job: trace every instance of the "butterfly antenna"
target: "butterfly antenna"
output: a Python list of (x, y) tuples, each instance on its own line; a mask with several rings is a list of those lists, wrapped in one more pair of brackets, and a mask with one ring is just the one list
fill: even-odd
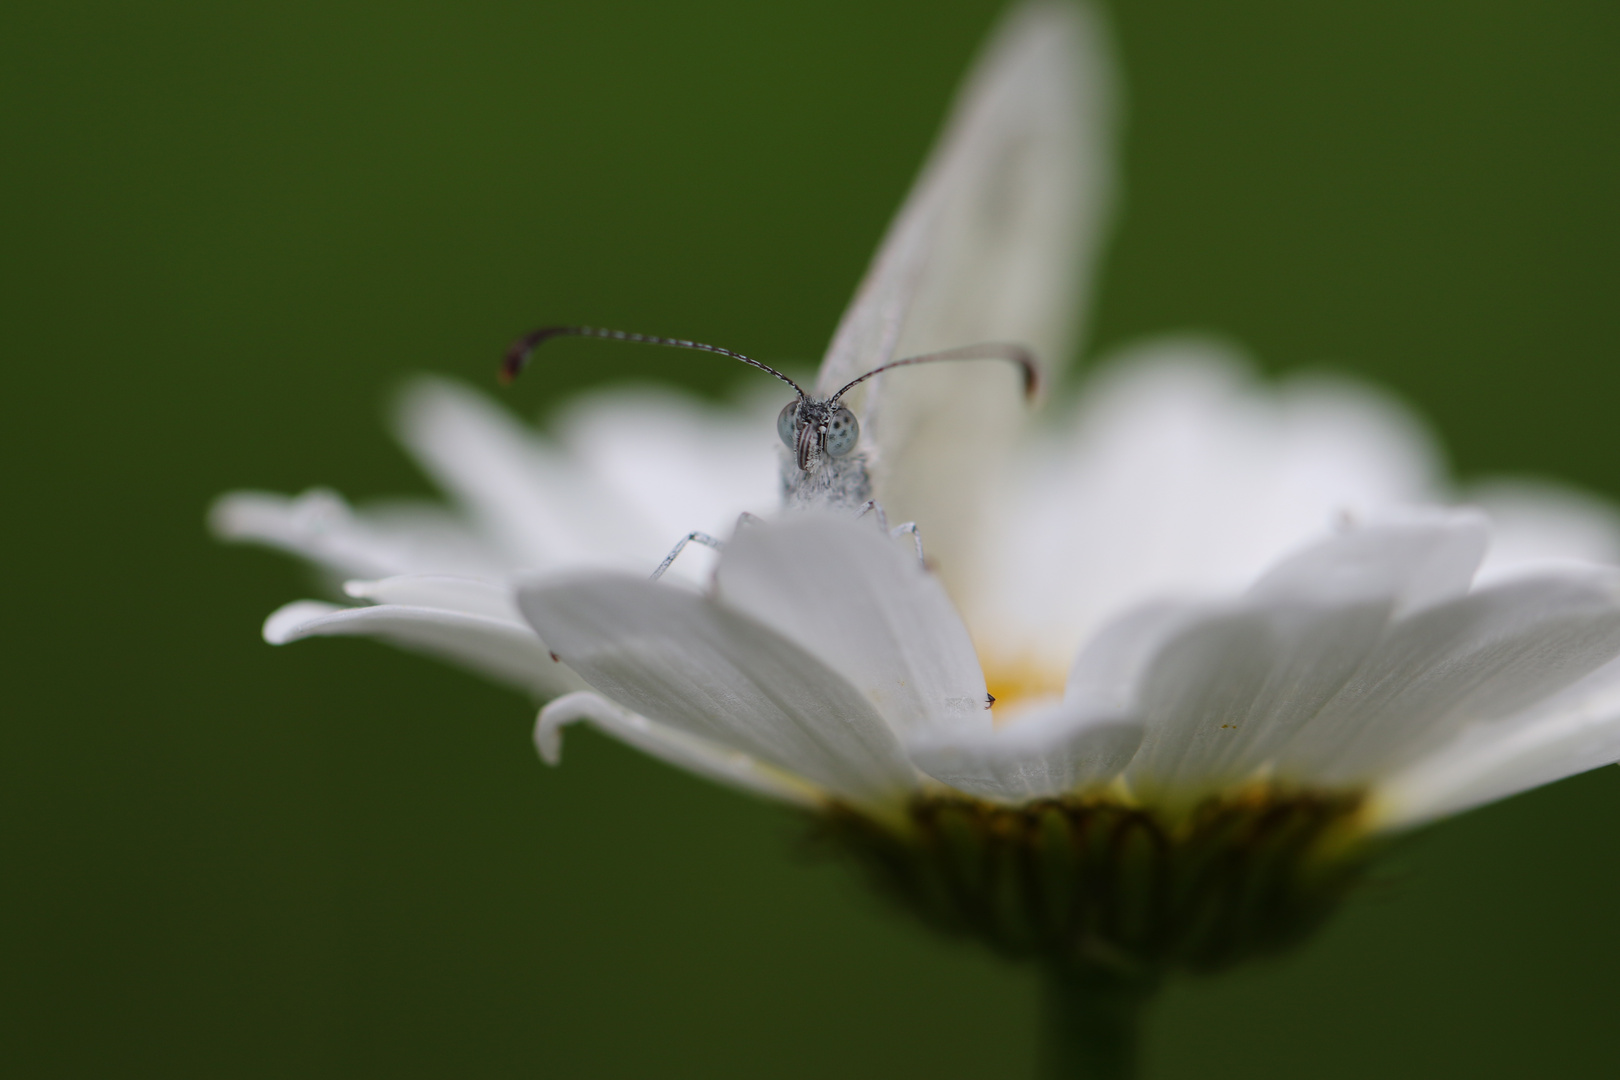
[(764, 371), (793, 387), (800, 399), (807, 399), (805, 393), (794, 380), (766, 364), (738, 352), (708, 344), (687, 340), (584, 326), (552, 326), (538, 329), (517, 339), (506, 351), (500, 374), (500, 382), (510, 384), (525, 368), (532, 354), (540, 345), (553, 338), (570, 336), (589, 337), (702, 351), (727, 356)]
[(830, 402), (835, 403), (847, 392), (860, 383), (878, 374), (903, 366), (949, 360), (979, 360), (992, 359), (1005, 360), (1019, 365), (1023, 372), (1025, 399), (1034, 399), (1040, 388), (1040, 369), (1032, 351), (1018, 344), (993, 342), (972, 345), (899, 359), (882, 365), (865, 373), (848, 383), (831, 396)]

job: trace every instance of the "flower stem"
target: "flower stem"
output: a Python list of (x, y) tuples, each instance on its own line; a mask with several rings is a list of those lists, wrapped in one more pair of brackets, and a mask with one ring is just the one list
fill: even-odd
[(1044, 969), (1041, 1074), (1043, 1080), (1132, 1080), (1139, 1075), (1138, 1049), (1141, 1013), (1154, 991), (1153, 983), (1130, 980), (1110, 971), (1092, 967), (1054, 965)]

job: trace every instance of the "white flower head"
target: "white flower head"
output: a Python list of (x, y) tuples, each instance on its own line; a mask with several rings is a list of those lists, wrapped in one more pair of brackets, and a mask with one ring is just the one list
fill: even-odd
[[(266, 621), (270, 642), (355, 633), (444, 657), (547, 700), (535, 732), (543, 756), (558, 760), (563, 725), (583, 721), (652, 755), (722, 783), (819, 811), (890, 870), (892, 887), (917, 893), (957, 834), (1011, 844), (1021, 858), (1125, 859), (1140, 836), (1165, 882), (1213, 835), (1286, 847), (1285, 869), (1220, 896), (1266, 896), (1305, 915), (1291, 921), (1264, 904), (1227, 913), (1274, 945), (1311, 921), (1340, 876), (1311, 876), (1324, 853), (1620, 759), (1620, 532), (1606, 506), (1543, 485), (1484, 488), (1462, 509), (1420, 425), (1375, 391), (1317, 379), (1264, 388), (1223, 348), (1189, 339), (1147, 346), (1092, 375), (1064, 424), (1031, 433), (1015, 368), (958, 362), (880, 374), (842, 399), (859, 419), (861, 498), (914, 525), (930, 556), (835, 500), (731, 530), (739, 512), (766, 513), (779, 483), (770, 451), (780, 400), (721, 411), (668, 396), (606, 396), (575, 405), (553, 437), (531, 433), (476, 393), (439, 381), (417, 384), (401, 407), (401, 435), (456, 506), (353, 509), (332, 493), (227, 495), (213, 511), (218, 533), (290, 549), (333, 573), (361, 607), (299, 600)], [(1049, 361), (1067, 354), (1078, 326), (1075, 297), (1100, 237), (1111, 180), (1112, 81), (1098, 24), (1086, 9), (1036, 3), (1015, 10), (990, 45), (836, 334), (815, 387), (820, 399), (889, 360), (988, 342), (1016, 342)], [(1156, 937), (990, 916), (968, 928), (1012, 951), (1068, 950), (1086, 963), (1217, 965), (1232, 957), (1228, 938)], [(692, 530), (731, 536), (706, 575), (646, 579), (673, 539)], [(790, 492), (805, 474), (803, 450), (780, 464)], [(1085, 836), (1113, 838), (1089, 855)]]

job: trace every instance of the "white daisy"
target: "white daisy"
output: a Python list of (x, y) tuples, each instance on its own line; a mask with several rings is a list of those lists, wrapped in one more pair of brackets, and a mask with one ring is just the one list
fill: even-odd
[[(828, 836), (864, 860), (878, 881), (933, 924), (1061, 969), (1069, 989), (1102, 972), (1113, 986), (1147, 987), (1171, 969), (1209, 969), (1295, 941), (1329, 911), (1361, 865), (1370, 839), (1620, 759), (1620, 533), (1605, 504), (1542, 484), (1453, 490), (1421, 425), (1376, 391), (1320, 378), (1267, 387), (1218, 346), (1183, 339), (1144, 347), (1098, 368), (1060, 423), (1029, 433), (1015, 379), (995, 365), (956, 364), (880, 375), (846, 397), (865, 430), (846, 463), (892, 517), (917, 522), (931, 561), (866, 517), (816, 507), (730, 528), (743, 510), (761, 515), (801, 478), (802, 455), (772, 462), (775, 403), (725, 410), (669, 396), (602, 396), (573, 406), (551, 437), (530, 431), (476, 393), (442, 381), (417, 383), (400, 409), (401, 438), (452, 498), (453, 508), (398, 504), (354, 510), (332, 493), (226, 495), (212, 513), (219, 535), (275, 545), (316, 562), (363, 605), (298, 600), (268, 618), (267, 640), (361, 634), (443, 657), (546, 699), (535, 735), (547, 761), (559, 759), (562, 726), (580, 721), (709, 779), (817, 811)], [(1107, 203), (1110, 81), (1095, 19), (1073, 8), (1037, 4), (1016, 11), (991, 46), (840, 328), (818, 379), (819, 398), (888, 359), (979, 342), (1014, 341), (1062, 357), (1075, 330), (1072, 297)], [(673, 580), (646, 577), (674, 539), (695, 528), (731, 539), (707, 564), (683, 554)]]
[[(1550, 487), (1492, 486), (1475, 501), (1512, 540), (1505, 553), (1487, 550), (1487, 518), (1467, 511), (1389, 514), (1453, 498), (1441, 485), (1432, 451), (1412, 420), (1389, 401), (1343, 383), (1298, 382), (1273, 392), (1208, 346), (1174, 342), (1107, 365), (1082, 394), (1070, 423), (1024, 449), (1005, 529), (987, 559), (960, 572), (980, 601), (954, 604), (938, 580), (864, 524), (804, 518), (744, 530), (720, 558), (706, 606), (761, 620), (875, 701), (885, 729), (960, 790), (1006, 801), (1062, 794), (1086, 785), (1063, 779), (1079, 766), (1041, 742), (1062, 737), (1061, 710), (1140, 714), (1171, 661), (1147, 662), (1179, 641), (1281, 618), (1314, 588), (1339, 588), (1350, 566), (1363, 575), (1323, 619), (1362, 618), (1369, 597), (1392, 606), (1384, 635), (1419, 612), (1467, 601), (1495, 613), (1476, 633), (1518, 634), (1570, 689), (1582, 682), (1586, 712), (1606, 674), (1538, 643), (1536, 627), (1604, 591), (1620, 536), (1606, 507)], [(355, 512), (332, 493), (227, 495), (213, 511), (219, 533), (294, 550), (333, 574), (364, 607), (298, 600), (270, 616), (264, 633), (275, 644), (312, 636), (368, 635), (457, 661), (545, 698), (604, 685), (572, 651), (567, 621), (531, 612), (539, 637), (519, 613), (506, 582), (544, 567), (632, 567), (613, 588), (693, 604), (700, 594), (644, 579), (682, 523), (722, 531), (740, 507), (766, 508), (774, 496), (774, 463), (760, 453), (771, 407), (729, 411), (656, 396), (598, 398), (575, 405), (556, 440), (528, 431), (472, 391), (428, 380), (405, 395), (400, 430), (426, 469), (453, 492), (459, 512), (403, 503)], [(1279, 757), (1279, 743), (1302, 716), (1243, 723), (1245, 748), (1220, 764), (1195, 754), (1178, 768), (1209, 773), (1197, 791), (1268, 769), (1299, 785), (1380, 782), (1380, 824), (1401, 826), (1552, 780), (1525, 741), (1599, 738), (1599, 728), (1548, 726), (1533, 696), (1486, 733), (1465, 701), (1426, 730), (1417, 715), (1390, 717), (1403, 734), (1376, 738), (1385, 758), (1376, 773), (1347, 774), (1348, 758)], [(664, 737), (688, 766), (701, 754), (675, 731), (711, 739), (709, 769), (794, 800), (871, 800), (866, 788), (792, 758), (759, 753), (745, 736), (717, 736), (714, 724), (761, 728), (758, 715), (679, 722), (623, 690), (557, 701), (541, 726), (541, 747), (555, 761), (562, 722), (586, 718), (649, 750)], [(1018, 753), (1014, 786), (961, 773), (974, 730), (989, 754)], [(1111, 705), (1083, 677), (1124, 640), (1138, 653), (1140, 686), (1112, 665)], [(1156, 715), (1132, 720), (1185, 757), (1209, 735)], [(1262, 637), (1245, 643), (1262, 669), (1311, 662)], [(1520, 764), (1496, 781), (1469, 774), (1456, 757), (1464, 748), (1479, 767)], [(1361, 653), (1334, 641), (1334, 663), (1311, 669), (1327, 680)], [(897, 715), (882, 680), (911, 686), (911, 714)], [(751, 599), (740, 565), (782, 593), (769, 601)], [(1607, 763), (1600, 741), (1563, 772)], [(904, 770), (899, 797), (920, 789), (917, 772)], [(1518, 749), (1497, 764), (1492, 740)], [(1324, 567), (1319, 578), (1301, 577), (1293, 565)], [(1445, 671), (1464, 679), (1458, 659), (1447, 655)], [(1089, 784), (1127, 772), (1124, 760)], [(1129, 774), (1150, 775), (1143, 756)], [(1432, 548), (1450, 561), (1422, 562)]]

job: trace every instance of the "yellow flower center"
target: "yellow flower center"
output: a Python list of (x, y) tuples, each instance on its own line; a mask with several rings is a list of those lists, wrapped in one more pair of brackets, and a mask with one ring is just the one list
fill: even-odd
[(992, 654), (981, 653), (987, 689), (1001, 715), (1008, 716), (1019, 706), (1034, 700), (1062, 697), (1066, 678), (1066, 671), (1028, 656), (1013, 658), (997, 658)]

